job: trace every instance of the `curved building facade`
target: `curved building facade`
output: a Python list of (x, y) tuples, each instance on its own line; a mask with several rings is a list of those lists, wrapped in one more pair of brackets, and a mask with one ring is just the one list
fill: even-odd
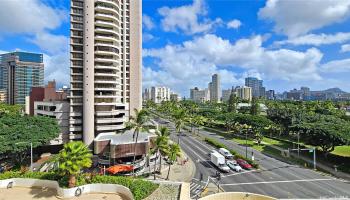
[(125, 128), (125, 123), (133, 113), (133, 109), (141, 109), (141, 39), (142, 21), (141, 0), (71, 0), (71, 82), (70, 105), (70, 140), (83, 139), (85, 144), (91, 145), (95, 137), (101, 133), (115, 133)]

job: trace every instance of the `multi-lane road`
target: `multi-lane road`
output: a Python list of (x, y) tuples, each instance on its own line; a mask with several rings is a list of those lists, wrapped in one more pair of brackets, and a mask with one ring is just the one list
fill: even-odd
[[(255, 159), (260, 165), (260, 170), (249, 170), (241, 172), (231, 172), (226, 174), (222, 174), (220, 182), (221, 188), (225, 191), (233, 191), (248, 192), (266, 195), (281, 199), (300, 198), (350, 198), (350, 183), (344, 180), (325, 175), (299, 166), (286, 163), (270, 157), (252, 149), (248, 149), (250, 154), (253, 150)], [(180, 145), (183, 151), (195, 162), (196, 172), (191, 184), (191, 195), (194, 196), (200, 192), (208, 179), (215, 184), (216, 180), (215, 175), (218, 169), (210, 162), (209, 152), (215, 149), (197, 137), (188, 134), (180, 137)], [(239, 153), (245, 156), (245, 148), (231, 141), (226, 140), (216, 134), (205, 131), (199, 131), (202, 136), (213, 138), (233, 149)], [(177, 142), (177, 136), (175, 133), (173, 123), (166, 124), (172, 133), (171, 138)], [(161, 125), (163, 120), (157, 119)]]

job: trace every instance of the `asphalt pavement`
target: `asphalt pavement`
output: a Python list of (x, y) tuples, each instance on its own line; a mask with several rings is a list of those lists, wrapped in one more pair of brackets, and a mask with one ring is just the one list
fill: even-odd
[[(247, 170), (239, 172), (222, 173), (219, 183), (220, 187), (225, 191), (246, 192), (261, 194), (283, 199), (300, 198), (350, 198), (350, 183), (347, 181), (313, 171), (313, 170), (301, 167), (297, 165), (289, 164), (265, 155), (260, 152), (250, 148), (248, 148), (248, 155), (251, 155), (253, 150), (255, 159), (260, 165), (260, 170)], [(216, 149), (197, 137), (189, 134), (184, 135), (180, 137), (180, 146), (194, 162), (196, 166), (196, 172), (191, 184), (191, 196), (194, 197), (202, 192), (208, 180), (215, 184), (217, 183), (216, 174), (217, 169), (210, 161), (209, 151)], [(215, 139), (242, 155), (245, 155), (245, 147), (210, 132), (201, 130), (199, 135)], [(168, 126), (171, 132), (171, 138), (176, 142), (178, 137), (175, 131), (173, 123), (169, 123)], [(162, 126), (162, 120), (158, 120)]]

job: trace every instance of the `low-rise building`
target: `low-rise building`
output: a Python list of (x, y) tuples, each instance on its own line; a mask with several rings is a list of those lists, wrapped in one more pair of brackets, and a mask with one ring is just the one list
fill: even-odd
[(56, 91), (56, 81), (49, 81), (45, 87), (34, 87), (31, 89), (30, 96), (26, 96), (26, 101), (25, 110), (26, 114), (33, 116), (47, 116), (56, 119), (60, 129), (59, 137), (54, 139), (50, 141), (50, 145), (58, 145), (66, 143), (71, 139), (69, 135), (69, 113), (70, 111), (68, 98), (69, 90), (66, 86)]
[(35, 101), (34, 104), (34, 115), (37, 116), (47, 116), (56, 119), (60, 129), (59, 137), (52, 140), (50, 142), (51, 145), (55, 145), (67, 143), (69, 140), (69, 102), (67, 101)]
[(173, 93), (171, 94), (170, 95), (170, 100), (173, 101), (177, 102), (181, 100), (181, 98), (178, 94), (174, 93)]
[(151, 150), (154, 146), (154, 142), (156, 135), (150, 132), (145, 132), (143, 131), (139, 132), (138, 139), (136, 145), (133, 136), (134, 133), (133, 130), (128, 130), (121, 134), (115, 133), (102, 133), (97, 136), (94, 140), (94, 153), (98, 156), (100, 164), (107, 165), (126, 164), (131, 165), (133, 161), (134, 156), (136, 153), (136, 161), (134, 166), (135, 170), (141, 170), (147, 161), (147, 156)]

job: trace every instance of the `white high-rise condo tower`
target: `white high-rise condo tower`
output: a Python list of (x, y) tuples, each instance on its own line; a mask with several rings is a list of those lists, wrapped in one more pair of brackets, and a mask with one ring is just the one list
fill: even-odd
[(84, 143), (90, 146), (97, 135), (101, 133), (115, 133), (124, 128), (125, 128), (125, 123), (133, 113), (135, 108), (141, 109), (142, 98), (141, 97), (141, 58), (142, 42), (141, 38), (142, 30), (142, 6), (141, 0), (71, 0), (71, 82), (70, 105), (70, 140), (83, 139)]

